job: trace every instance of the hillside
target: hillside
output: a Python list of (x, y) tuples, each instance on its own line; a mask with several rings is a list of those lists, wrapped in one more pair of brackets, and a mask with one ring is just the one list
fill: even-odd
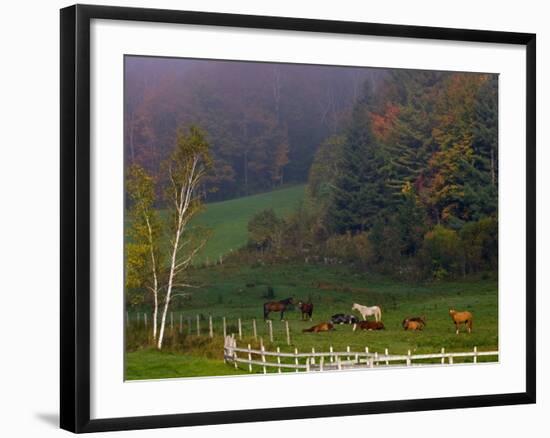
[(278, 215), (283, 216), (290, 214), (303, 198), (305, 185), (298, 185), (269, 192), (231, 200), (206, 204), (206, 210), (193, 220), (192, 225), (199, 225), (211, 229), (213, 233), (202, 251), (197, 257), (197, 262), (202, 262), (208, 259), (212, 261), (227, 253), (244, 245), (247, 241), (247, 225), (249, 220), (253, 215), (262, 210), (272, 208)]

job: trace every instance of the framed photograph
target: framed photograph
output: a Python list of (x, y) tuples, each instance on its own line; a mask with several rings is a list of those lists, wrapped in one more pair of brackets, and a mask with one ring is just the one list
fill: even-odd
[(61, 9), (61, 427), (74, 433), (535, 403), (535, 34), (165, 10), (77, 5)]

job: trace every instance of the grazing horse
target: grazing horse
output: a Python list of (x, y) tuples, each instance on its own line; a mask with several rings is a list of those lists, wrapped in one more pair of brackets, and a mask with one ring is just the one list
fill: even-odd
[(370, 307), (355, 303), (354, 303), (352, 307), (352, 310), (357, 310), (362, 316), (364, 321), (365, 320), (366, 321), (368, 316), (374, 316), (377, 322), (381, 320), (381, 310), (379, 306), (372, 306)]
[(270, 312), (281, 312), (281, 320), (283, 320), (285, 311), (289, 305), (293, 304), (293, 299), (294, 298), (290, 297), (283, 300), (264, 303), (264, 320), (268, 318)]
[(304, 329), (301, 331), (306, 332), (313, 332), (315, 333), (334, 330), (334, 326), (332, 323), (328, 322), (323, 322), (307, 329)]
[(354, 315), (336, 314), (331, 317), (331, 322), (334, 324), (354, 324), (358, 322), (359, 320)]
[(385, 329), (385, 328), (384, 324), (380, 321), (361, 321), (359, 322), (354, 324), (353, 329), (354, 332), (358, 328), (362, 330), (381, 330)]
[(470, 312), (466, 311), (457, 312), (456, 310), (450, 308), (449, 313), (455, 325), (457, 336), (459, 333), (459, 326), (463, 323), (467, 327), (468, 333), (472, 333), (473, 316)]
[(425, 316), (422, 316), (418, 317), (409, 317), (403, 320), (402, 325), (405, 331), (406, 330), (416, 331), (417, 330), (422, 330), (426, 324), (426, 318)]
[(301, 319), (306, 321), (308, 316), (310, 321), (312, 320), (313, 306), (314, 308), (313, 303), (312, 304), (310, 300), (306, 303), (302, 301), (298, 301), (297, 305), (301, 312)]

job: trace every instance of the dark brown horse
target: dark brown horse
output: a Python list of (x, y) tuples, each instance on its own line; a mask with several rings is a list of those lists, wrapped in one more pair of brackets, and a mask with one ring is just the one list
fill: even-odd
[(301, 312), (301, 319), (304, 320), (308, 320), (306, 319), (312, 320), (313, 307), (314, 307), (312, 302), (310, 300), (306, 303), (302, 301), (298, 301), (297, 305)]
[(385, 328), (384, 324), (380, 321), (372, 321), (366, 320), (368, 321), (360, 321), (357, 323), (353, 325), (353, 330), (354, 332), (358, 328), (362, 330), (367, 330), (371, 331), (374, 330), (384, 330)]
[(293, 304), (293, 299), (294, 298), (290, 297), (283, 300), (264, 303), (264, 320), (268, 318), (270, 312), (281, 312), (281, 321), (284, 317), (284, 313), (288, 306)]

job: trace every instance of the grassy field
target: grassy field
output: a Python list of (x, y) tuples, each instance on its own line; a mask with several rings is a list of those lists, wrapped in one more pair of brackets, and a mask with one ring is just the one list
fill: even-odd
[[(259, 264), (252, 267), (226, 265), (193, 269), (190, 273), (194, 284), (201, 284), (202, 288), (194, 292), (191, 300), (184, 303), (176, 303), (173, 309), (176, 328), (166, 346), (166, 351), (158, 352), (150, 348), (128, 347), (126, 379), (182, 377), (246, 373), (246, 369), (236, 370), (222, 362), (221, 318), (226, 316), (229, 332), (237, 332), (237, 317), (243, 320), (243, 345), (249, 342), (256, 345), (252, 338), (252, 319), (257, 319), (258, 335), (262, 336), (268, 349), (278, 346), (284, 351), (311, 351), (312, 347), (319, 351), (327, 351), (331, 345), (337, 350), (343, 350), (349, 345), (352, 350), (363, 350), (367, 345), (371, 351), (383, 352), (386, 347), (392, 353), (405, 353), (409, 348), (413, 353), (436, 353), (443, 347), (448, 351), (469, 351), (475, 346), (480, 350), (498, 350), (498, 296), (496, 279), (480, 278), (459, 281), (414, 285), (371, 274), (361, 273), (343, 265), (281, 265), (271, 266)], [(386, 330), (377, 332), (352, 332), (352, 326), (337, 326), (335, 331), (327, 333), (302, 333), (302, 329), (329, 319), (334, 313), (352, 313), (351, 307), (354, 302), (369, 305), (380, 305)], [(269, 345), (267, 327), (263, 320), (263, 304), (268, 286), (274, 288), (276, 300), (292, 296), (295, 300), (311, 298), (315, 307), (312, 322), (300, 320), (300, 313), (295, 310), (286, 313), (291, 329), (292, 345), (287, 347), (283, 324), (279, 320), (279, 314), (273, 314), (274, 345)], [(474, 313), (473, 333), (456, 335), (447, 310), (452, 307)], [(427, 325), (423, 332), (405, 332), (401, 327), (402, 318), (413, 315), (427, 315)], [(201, 336), (188, 335), (187, 318), (192, 318), (194, 331), (196, 314), (201, 316), (203, 331)], [(212, 341), (207, 338), (208, 314), (213, 316), (215, 337)], [(185, 322), (182, 335), (177, 330), (180, 312)]]
[[(247, 243), (247, 222), (256, 212), (272, 207), (279, 216), (289, 215), (303, 198), (304, 186), (296, 186), (267, 193), (206, 205), (206, 209), (192, 223), (211, 229), (213, 233), (193, 268), (188, 271), (188, 281), (201, 287), (192, 291), (190, 299), (175, 298), (172, 307), (175, 329), (168, 328), (163, 350), (159, 353), (152, 345), (150, 331), (135, 322), (135, 315), (126, 335), (126, 378), (130, 380), (239, 374), (249, 372), (223, 363), (222, 317), (226, 317), (228, 333), (238, 333), (237, 320), (242, 319), (243, 338), (238, 345), (258, 347), (259, 340), (252, 337), (252, 320), (256, 320), (258, 333), (268, 350), (280, 347), (282, 351), (329, 351), (330, 345), (337, 351), (344, 351), (348, 345), (352, 350), (363, 351), (367, 345), (371, 352), (388, 350), (394, 354), (439, 352), (444, 347), (448, 352), (473, 350), (474, 346), (481, 350), (498, 350), (498, 304), (497, 281), (489, 276), (437, 283), (413, 284), (359, 271), (350, 266), (293, 264), (266, 265), (260, 260), (250, 266), (237, 265), (229, 259), (222, 265), (203, 266), (206, 259), (212, 261)], [(337, 326), (335, 331), (323, 333), (302, 333), (303, 329), (330, 319), (331, 315), (338, 313), (351, 314), (353, 302), (368, 305), (380, 305), (386, 330), (375, 332), (353, 332), (351, 326)], [(301, 321), (299, 312), (295, 309), (285, 314), (291, 329), (292, 345), (287, 346), (284, 322), (279, 322), (279, 314), (272, 314), (274, 341), (270, 344), (267, 324), (263, 321), (263, 303), (273, 299), (278, 300), (293, 296), (294, 301), (311, 299), (315, 306), (312, 321)], [(456, 335), (448, 312), (449, 308), (471, 311), (474, 315), (473, 333)], [(427, 325), (423, 332), (405, 332), (400, 325), (405, 316), (427, 316)], [(208, 315), (213, 317), (215, 337), (211, 340), (208, 336)], [(196, 315), (201, 321), (201, 336), (196, 335)], [(267, 298), (268, 288), (273, 288), (274, 298)], [(180, 315), (183, 322), (181, 334), (179, 330)]]
[(247, 243), (247, 224), (252, 216), (262, 210), (271, 208), (280, 216), (285, 216), (290, 214), (304, 197), (304, 185), (298, 185), (269, 192), (226, 201), (206, 204), (205, 210), (196, 217), (191, 224), (206, 227), (213, 232), (206, 245), (196, 258), (196, 262), (204, 262), (207, 258), (211, 261), (217, 260), (220, 255), (226, 255), (231, 249), (235, 250)]

